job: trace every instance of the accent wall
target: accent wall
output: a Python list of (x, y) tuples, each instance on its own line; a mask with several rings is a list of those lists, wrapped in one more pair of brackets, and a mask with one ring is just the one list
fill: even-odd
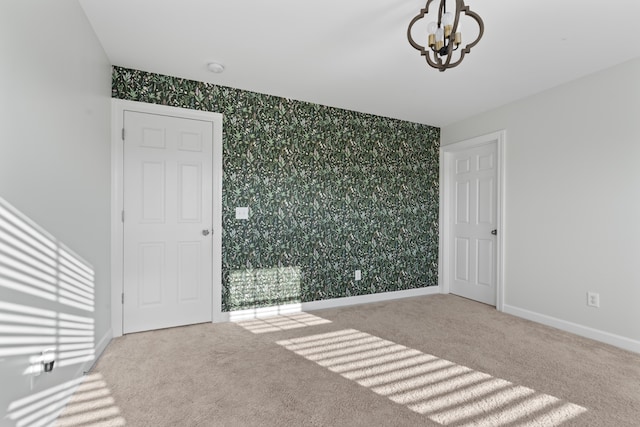
[[(439, 128), (174, 77), (113, 66), (112, 94), (115, 98), (223, 113), (223, 211), (222, 310), (226, 311), (436, 286), (438, 281)], [(249, 219), (236, 220), (236, 207), (249, 207)], [(355, 280), (355, 270), (361, 270), (361, 280)]]

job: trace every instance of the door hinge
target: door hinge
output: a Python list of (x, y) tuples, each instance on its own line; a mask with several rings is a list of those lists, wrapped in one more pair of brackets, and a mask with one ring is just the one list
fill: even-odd
[(124, 303), (124, 293), (122, 293), (121, 296), (121, 301), (123, 305)]
[(125, 215), (124, 210), (122, 210), (121, 215), (121, 220), (124, 224), (125, 219)]
[(122, 130), (121, 137), (124, 142), (125, 139), (125, 130), (123, 126)]

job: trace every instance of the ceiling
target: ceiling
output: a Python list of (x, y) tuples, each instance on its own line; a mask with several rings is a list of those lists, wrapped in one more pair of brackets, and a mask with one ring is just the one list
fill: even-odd
[[(437, 126), (444, 126), (591, 73), (640, 56), (640, 37), (635, 27), (640, 13), (640, 0), (611, 0), (601, 3), (578, 0), (466, 0), (466, 4), (484, 20), (485, 35), (458, 67), (442, 72), (431, 68), (407, 40), (407, 26), (425, 5), (426, 0), (271, 0), (79, 0), (112, 64), (147, 71)], [(220, 75), (209, 72), (206, 64), (213, 61), (221, 63), (227, 68)], [(468, 32), (475, 26), (468, 20)]]

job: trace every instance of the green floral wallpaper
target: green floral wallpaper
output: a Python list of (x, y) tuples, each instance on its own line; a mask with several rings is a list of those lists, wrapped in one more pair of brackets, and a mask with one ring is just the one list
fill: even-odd
[[(223, 311), (402, 290), (437, 285), (438, 230), (439, 128), (204, 83), (129, 69), (113, 67), (112, 95), (116, 98), (223, 113)], [(236, 206), (250, 206), (251, 213), (248, 221), (235, 220)], [(362, 280), (354, 281), (355, 269), (362, 270)]]

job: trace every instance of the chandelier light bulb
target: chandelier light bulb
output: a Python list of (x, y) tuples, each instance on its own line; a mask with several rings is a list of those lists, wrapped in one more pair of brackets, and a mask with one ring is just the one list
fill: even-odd
[(446, 12), (442, 17), (442, 24), (446, 26), (450, 26), (453, 25), (454, 19), (455, 19), (453, 14), (450, 12)]
[(430, 22), (427, 27), (427, 30), (428, 34), (435, 34), (436, 31), (438, 27), (436, 23), (437, 22)]
[(444, 39), (444, 31), (442, 28), (438, 28), (435, 33), (436, 37), (436, 41), (443, 41)]

